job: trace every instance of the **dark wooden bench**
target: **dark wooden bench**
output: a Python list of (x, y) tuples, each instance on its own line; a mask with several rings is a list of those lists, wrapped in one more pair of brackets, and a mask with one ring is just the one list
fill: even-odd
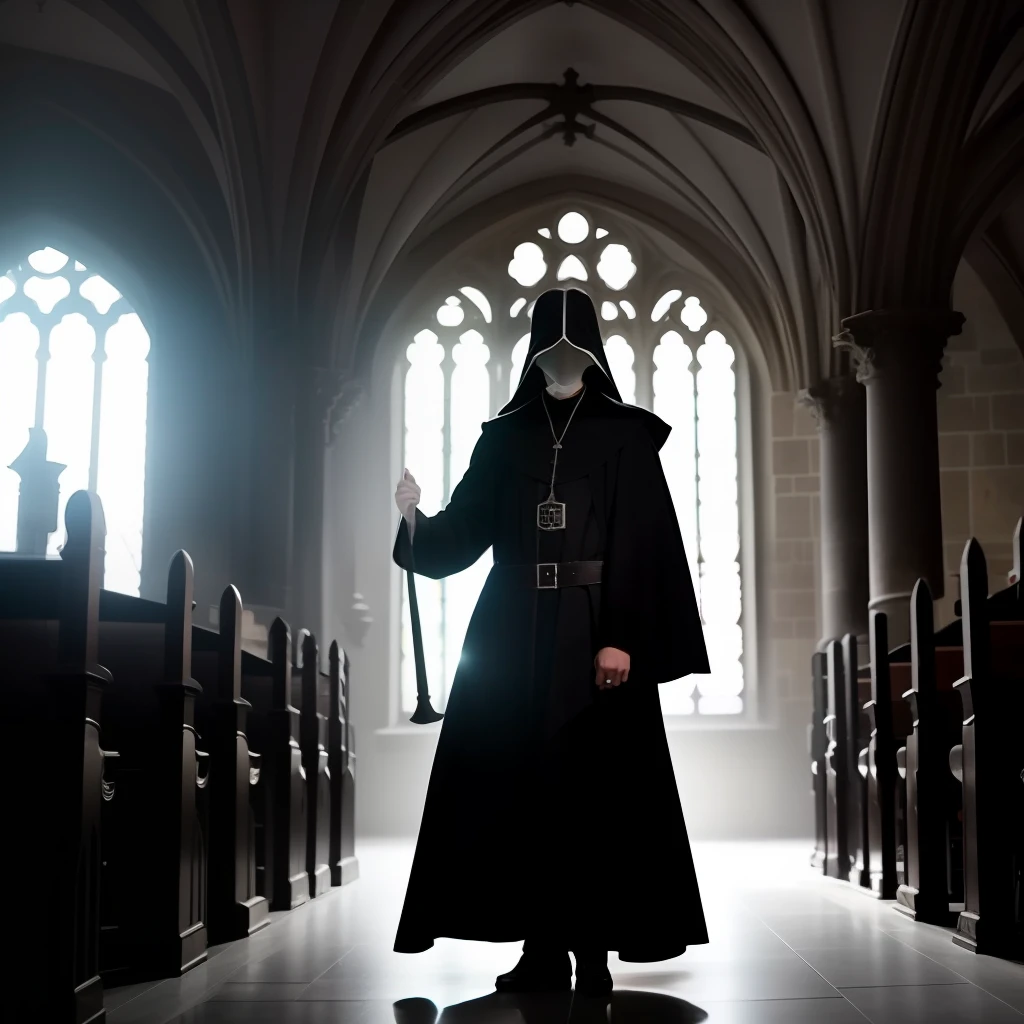
[(823, 872), (830, 877), (848, 880), (850, 875), (849, 805), (851, 786), (850, 772), (848, 715), (841, 646), (838, 640), (831, 640), (825, 652), (826, 678), (826, 713), (823, 720), (826, 737), (825, 754), (826, 852)]
[(12, 1019), (83, 1023), (104, 1020), (99, 938), (101, 851), (101, 809), (111, 789), (104, 779), (105, 752), (101, 742), (103, 696), (112, 676), (98, 658), (99, 610), (105, 539), (103, 512), (96, 496), (80, 490), (71, 496), (64, 511), (68, 538), (59, 559), (0, 556), (0, 687), (7, 715), (6, 748), (14, 784), (7, 812), (10, 870), (5, 875), (2, 899), (10, 927), (4, 965), (9, 980), (4, 1004)]
[(871, 892), (868, 816), (869, 791), (867, 757), (871, 723), (865, 705), (870, 694), (870, 677), (867, 671), (862, 672), (858, 662), (857, 640), (853, 634), (846, 634), (840, 643), (843, 671), (843, 697), (846, 702), (847, 743), (846, 748), (849, 789), (847, 804), (850, 869), (849, 881)]
[(849, 634), (841, 640), (831, 640), (826, 647), (824, 662), (826, 714), (823, 721), (827, 742), (825, 748), (825, 855), (824, 871), (827, 875), (870, 888), (867, 811), (868, 799), (867, 766), (861, 755), (869, 733), (868, 718), (862, 707), (863, 703), (855, 637)]
[(1024, 745), (1021, 735), (1024, 708), (1024, 602), (1020, 580), (1020, 548), (1021, 524), (1018, 520), (1014, 541), (1015, 582), (1005, 591), (988, 599), (988, 571), (983, 551), (975, 540), (968, 541), (961, 560), (961, 595), (964, 675), (954, 683), (963, 705), (962, 744), (953, 752), (950, 764), (963, 786), (964, 910), (959, 914), (954, 942), (977, 952), (1012, 958), (1024, 957), (1024, 925), (1022, 921), (1022, 895), (1024, 859)]
[(297, 702), (300, 710), (300, 744), (305, 781), (306, 825), (306, 870), (308, 877), (310, 898), (316, 898), (331, 888), (330, 855), (331, 801), (328, 746), (327, 694), (322, 692), (318, 645), (315, 636), (301, 629), (296, 647), (295, 668), (298, 674)]
[(955, 603), (959, 618), (935, 630), (931, 592), (921, 579), (911, 597), (911, 642), (890, 651), (886, 616), (873, 612), (870, 627), (870, 665), (866, 671), (857, 665), (853, 637), (829, 643), (824, 654), (813, 655), (814, 719), (810, 736), (815, 793), (816, 847), (811, 861), (833, 877), (845, 879), (884, 899), (896, 899), (896, 908), (914, 919), (957, 926), (957, 943), (1007, 958), (1024, 956), (1021, 901), (1024, 888), (1024, 745), (1019, 736), (1024, 713), (1024, 599), (1021, 582), (1021, 521), (1014, 534), (1010, 587), (990, 595), (983, 551), (974, 540), (967, 545), (961, 565), (961, 598)]
[(170, 561), (166, 605), (103, 590), (100, 595), (99, 656), (113, 676), (104, 700), (104, 734), (117, 753), (114, 798), (104, 805), (101, 943), (102, 970), (106, 978), (169, 977), (186, 971), (206, 959), (207, 844), (206, 839), (208, 756), (197, 740), (195, 701), (201, 690), (191, 671), (194, 572), (189, 555), (179, 550)]
[(897, 908), (914, 919), (937, 924), (952, 924), (963, 898), (961, 788), (949, 770), (950, 750), (958, 743), (961, 724), (960, 702), (952, 686), (962, 673), (963, 657), (960, 643), (960, 624), (957, 620), (935, 633), (933, 618), (933, 598), (925, 579), (917, 580), (911, 599), (910, 683), (903, 695), (911, 712), (911, 727), (907, 734), (905, 758), (906, 812), (906, 876), (897, 891)]
[(337, 641), (333, 641), (329, 650), (329, 665), (326, 714), (328, 725), (328, 746), (330, 781), (330, 838), (329, 859), (332, 886), (347, 884), (359, 877), (359, 866), (355, 851), (355, 731), (351, 724), (350, 669), (348, 656), (340, 651)]
[(268, 898), (258, 892), (256, 853), (256, 823), (252, 790), (261, 784), (260, 756), (249, 747), (248, 720), (251, 705), (241, 695), (242, 667), (241, 633), (242, 603), (238, 590), (230, 584), (223, 592), (219, 607), (218, 632), (193, 626), (193, 673), (203, 688), (197, 709), (198, 727), (210, 757), (208, 792), (210, 816), (209, 824), (208, 925), (211, 943), (219, 943), (246, 937), (270, 922)]
[(911, 728), (910, 710), (903, 698), (903, 675), (908, 663), (909, 645), (888, 651), (888, 622), (885, 613), (872, 611), (869, 628), (870, 659), (869, 670), (870, 695), (864, 706), (869, 725), (869, 742), (866, 750), (867, 818), (869, 874), (868, 884), (872, 893), (880, 899), (893, 900), (905, 873), (906, 825), (906, 793), (899, 752)]
[[(176, 976), (206, 957), (205, 896), (205, 842), (202, 825), (204, 772), (194, 724), (194, 699), (200, 688), (191, 676), (192, 565), (186, 553), (176, 553), (168, 573), (168, 600), (166, 605), (95, 588), (88, 592), (88, 639), (74, 641), (82, 650), (85, 643), (96, 680), (89, 712), (79, 717), (77, 729), (99, 730), (101, 694), (106, 785), (100, 788), (99, 827), (89, 837), (95, 851), (99, 900), (90, 910), (97, 912), (99, 973), (106, 979)], [(21, 680), (21, 694), (31, 706), (63, 660), (65, 561), (75, 559), (78, 546), (97, 543), (83, 534), (85, 520), (103, 521), (97, 498), (79, 491), (74, 507), (81, 518), (60, 560), (5, 558), (3, 664), (6, 677)], [(54, 715), (61, 728), (71, 728), (83, 705), (57, 703), (42, 716)], [(90, 564), (90, 586), (102, 577), (102, 546), (95, 565)], [(45, 740), (47, 750), (60, 750), (66, 735)], [(28, 750), (27, 765), (40, 760)], [(38, 721), (40, 708), (25, 721)], [(79, 616), (76, 629), (86, 629)]]
[(808, 730), (808, 740), (812, 785), (811, 790), (813, 813), (815, 825), (815, 842), (811, 855), (811, 867), (824, 873), (827, 855), (827, 821), (828, 815), (825, 753), (827, 748), (827, 739), (824, 721), (827, 705), (826, 656), (824, 652), (814, 652), (811, 662), (812, 696), (812, 720)]
[(306, 867), (306, 794), (299, 737), (299, 712), (292, 702), (292, 675), (289, 626), (278, 617), (271, 626), (268, 642), (268, 660), (242, 651), (242, 697), (252, 706), (248, 716), (248, 736), (253, 749), (260, 753), (260, 783), (253, 791), (254, 840), (258, 894), (267, 898), (271, 911), (292, 909), (309, 899), (309, 885)]

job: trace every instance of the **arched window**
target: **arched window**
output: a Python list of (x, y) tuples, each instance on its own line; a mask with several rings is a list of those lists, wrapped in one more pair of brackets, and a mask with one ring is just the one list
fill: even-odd
[[(741, 713), (744, 690), (736, 382), (736, 354), (717, 320), (685, 286), (687, 273), (680, 268), (669, 274), (680, 286), (666, 287), (665, 257), (626, 235), (611, 219), (572, 209), (535, 230), (533, 237), (507, 238), (504, 250), (473, 258), (447, 292), (440, 292), (412, 329), (401, 357), (404, 371), (404, 460), (423, 487), (422, 509), (428, 515), (444, 507), (463, 472), (484, 420), (495, 414), (517, 387), (528, 346), (530, 319), (536, 297), (549, 288), (577, 285), (589, 292), (600, 314), (609, 364), (623, 400), (649, 407), (674, 428), (661, 454), (699, 598), (712, 672), (659, 686), (664, 713), (716, 715)], [(443, 709), (472, 610), (491, 562), (490, 552), (473, 567), (443, 582), (418, 579), (427, 668), (434, 706)], [(408, 610), (403, 592), (401, 714), (407, 717), (416, 707), (415, 675)], [(645, 281), (644, 266), (658, 269), (657, 280)]]
[(139, 595), (142, 545), (149, 337), (138, 315), (113, 285), (64, 253), (46, 247), (34, 252), (0, 278), (0, 550), (15, 549), (19, 479), (8, 467), (25, 446), (30, 426), (45, 428), (49, 460), (67, 465), (59, 480), (58, 530), (49, 537), (48, 554), (56, 554), (64, 541), (63, 514), (68, 497), (82, 487), (97, 491), (102, 501), (107, 529), (104, 588)]

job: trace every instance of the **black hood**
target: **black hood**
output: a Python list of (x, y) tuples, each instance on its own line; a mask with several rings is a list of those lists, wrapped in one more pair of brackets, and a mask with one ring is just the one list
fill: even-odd
[(533, 309), (529, 347), (519, 385), (508, 404), (502, 409), (499, 415), (510, 413), (526, 404), (546, 388), (547, 381), (542, 370), (536, 363), (538, 356), (554, 347), (563, 340), (590, 356), (594, 363), (584, 371), (583, 379), (589, 390), (597, 390), (617, 402), (623, 402), (614, 382), (605, 352), (594, 304), (590, 297), (579, 288), (549, 289), (537, 299)]
[(609, 399), (608, 410), (616, 415), (639, 419), (644, 425), (656, 448), (660, 450), (672, 429), (655, 414), (633, 404), (624, 403), (614, 381), (606, 355), (594, 305), (589, 295), (577, 288), (547, 290), (537, 299), (533, 310), (530, 342), (520, 382), (512, 398), (501, 410), (496, 420), (525, 407), (546, 389), (547, 381), (542, 370), (536, 364), (537, 357), (563, 340), (588, 354), (594, 362), (583, 371), (582, 379), (589, 393), (597, 392)]

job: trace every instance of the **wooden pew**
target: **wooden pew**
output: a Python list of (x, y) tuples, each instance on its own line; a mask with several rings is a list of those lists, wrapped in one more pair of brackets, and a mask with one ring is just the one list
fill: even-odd
[(872, 611), (869, 629), (870, 661), (870, 698), (864, 705), (869, 724), (869, 742), (867, 750), (867, 798), (866, 802), (869, 858), (869, 883), (872, 893), (880, 899), (894, 900), (904, 871), (906, 796), (904, 780), (900, 773), (898, 751), (911, 728), (909, 707), (902, 697), (903, 688), (899, 681), (901, 651), (889, 653), (887, 618), (884, 612)]
[(848, 820), (847, 831), (851, 866), (849, 881), (871, 892), (869, 856), (867, 758), (870, 729), (870, 722), (864, 707), (868, 693), (861, 693), (862, 688), (870, 685), (868, 677), (862, 682), (858, 661), (856, 636), (846, 633), (841, 642), (843, 697), (846, 703), (847, 740), (846, 745), (849, 791), (847, 804)]
[(826, 653), (827, 702), (824, 723), (826, 733), (825, 766), (826, 790), (826, 854), (824, 872), (828, 876), (844, 880), (850, 878), (849, 799), (851, 789), (850, 770), (848, 715), (841, 646), (838, 640), (828, 642)]
[(331, 888), (331, 874), (329, 864), (331, 813), (331, 798), (327, 747), (327, 716), (320, 711), (322, 703), (320, 693), (319, 649), (315, 636), (303, 629), (296, 667), (300, 675), (300, 744), (305, 780), (306, 825), (306, 872), (308, 876), (310, 898), (315, 898)]
[(118, 752), (115, 798), (104, 805), (102, 850), (101, 965), (105, 978), (168, 977), (182, 973), (207, 958), (205, 797), (207, 752), (198, 749), (194, 702), (201, 689), (191, 674), (193, 568), (189, 556), (181, 550), (173, 556), (168, 574), (167, 603), (161, 604), (106, 591), (100, 593), (99, 654), (112, 675), (105, 702), (105, 733)]
[[(822, 810), (816, 812), (816, 832), (825, 849), (824, 873), (865, 886), (881, 898), (897, 897), (897, 909), (916, 919), (958, 925), (955, 941), (968, 948), (1012, 958), (1024, 958), (1024, 911), (1024, 744), (1020, 741), (1024, 710), (1024, 588), (1021, 583), (1021, 521), (1016, 525), (1010, 587), (989, 596), (984, 554), (974, 541), (964, 551), (957, 611), (975, 610), (935, 631), (932, 598), (924, 581), (919, 581), (912, 598), (911, 643), (888, 651), (887, 620), (880, 612), (871, 615), (871, 673), (859, 672), (852, 636), (828, 644), (824, 660), (815, 655), (811, 672), (823, 681), (826, 706)], [(858, 722), (850, 680), (856, 680), (866, 717)], [(867, 743), (851, 766), (851, 751), (866, 739)], [(812, 731), (812, 757), (817, 754)]]
[(963, 898), (960, 788), (949, 769), (949, 754), (958, 741), (961, 717), (952, 684), (962, 673), (962, 649), (956, 644), (960, 623), (955, 623), (936, 634), (933, 626), (933, 597), (925, 579), (916, 582), (911, 601), (911, 685), (903, 695), (911, 709), (912, 727), (907, 737), (905, 767), (907, 818), (906, 877), (897, 892), (897, 909), (917, 920), (939, 924), (952, 924)]
[(327, 692), (328, 750), (330, 778), (330, 836), (329, 859), (332, 885), (342, 885), (358, 879), (359, 866), (355, 851), (355, 770), (354, 729), (351, 724), (350, 681), (350, 668), (347, 654), (342, 657), (337, 641), (332, 641), (329, 652), (329, 678)]
[(826, 763), (825, 756), (827, 745), (825, 718), (827, 705), (826, 656), (824, 652), (816, 652), (812, 657), (812, 719), (808, 738), (811, 761), (812, 792), (815, 826), (815, 844), (811, 856), (811, 867), (824, 873), (827, 855), (827, 823), (828, 813), (827, 804)]
[(248, 733), (253, 749), (260, 752), (260, 782), (253, 794), (257, 894), (267, 897), (271, 911), (292, 909), (309, 899), (309, 883), (306, 868), (306, 798), (299, 735), (299, 713), (292, 701), (290, 634), (286, 623), (278, 617), (271, 626), (268, 644), (268, 660), (242, 651), (242, 695), (252, 706), (248, 721)]
[(864, 712), (855, 636), (848, 634), (841, 640), (830, 640), (825, 651), (825, 684), (827, 708), (824, 724), (828, 743), (825, 749), (825, 843), (826, 849), (825, 874), (855, 883), (870, 891), (870, 869), (869, 865), (867, 756), (868, 718)]
[(96, 495), (81, 490), (70, 497), (64, 514), (68, 537), (59, 559), (0, 556), (0, 687), (8, 717), (6, 747), (15, 783), (8, 811), (9, 835), (32, 840), (24, 854), (12, 849), (12, 869), (3, 886), (4, 906), (12, 929), (3, 962), (9, 981), (3, 1004), (13, 1020), (30, 1019), (65, 1024), (94, 1024), (105, 1019), (100, 971), (99, 923), (101, 806), (111, 794), (103, 776), (105, 759), (115, 757), (101, 748), (102, 697), (112, 677), (98, 659), (99, 605), (105, 538), (103, 511)]
[(1017, 583), (988, 599), (988, 573), (983, 551), (974, 538), (967, 543), (961, 561), (961, 592), (964, 675), (954, 683), (963, 703), (962, 744), (951, 756), (951, 766), (963, 783), (964, 871), (965, 908), (959, 915), (954, 942), (976, 952), (1014, 958), (1024, 957), (1024, 925), (1022, 921), (1022, 866), (1024, 862), (1024, 742), (1020, 739), (1024, 714), (1024, 630), (1019, 566), (1021, 525), (1019, 521), (1014, 540)]
[[(171, 562), (167, 606), (98, 589), (92, 601), (98, 614), (95, 636), (96, 657), (108, 674), (103, 703), (105, 743), (118, 751), (103, 758), (112, 774), (101, 789), (100, 827), (94, 834), (99, 864), (99, 969), (104, 978), (168, 976), (180, 973), (205, 959), (205, 853), (201, 822), (203, 777), (196, 767), (204, 754), (196, 748), (193, 701), (198, 688), (190, 674), (192, 567), (187, 555), (180, 551)], [(4, 645), (5, 659), (34, 635), (29, 621), (54, 624), (62, 619), (58, 561), (21, 561), (34, 584), (13, 588), (16, 618), (25, 620)], [(35, 634), (36, 646), (31, 655), (37, 676), (50, 672), (56, 645), (46, 629)], [(97, 500), (83, 492), (78, 504)], [(87, 727), (100, 721), (89, 713)]]
[(224, 590), (219, 607), (219, 633), (193, 626), (194, 672), (203, 689), (198, 707), (199, 733), (205, 737), (210, 756), (210, 781), (208, 787), (210, 809), (209, 842), (208, 927), (212, 944), (246, 937), (269, 923), (269, 903), (257, 890), (255, 818), (250, 791), (260, 783), (260, 756), (249, 749), (248, 716), (252, 706), (241, 697), (242, 662), (241, 639), (242, 605), (238, 590), (230, 585)]

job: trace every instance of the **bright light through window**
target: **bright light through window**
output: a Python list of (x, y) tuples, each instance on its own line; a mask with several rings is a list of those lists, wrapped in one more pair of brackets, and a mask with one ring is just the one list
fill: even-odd
[(59, 480), (58, 528), (49, 538), (47, 554), (56, 555), (65, 541), (64, 509), (70, 495), (83, 487), (97, 491), (102, 502), (107, 531), (104, 588), (138, 596), (142, 560), (149, 337), (137, 314), (113, 285), (55, 248), (38, 249), (0, 279), (0, 550), (15, 549), (19, 479), (8, 467), (25, 446), (32, 425), (46, 429), (49, 460), (67, 465)]

